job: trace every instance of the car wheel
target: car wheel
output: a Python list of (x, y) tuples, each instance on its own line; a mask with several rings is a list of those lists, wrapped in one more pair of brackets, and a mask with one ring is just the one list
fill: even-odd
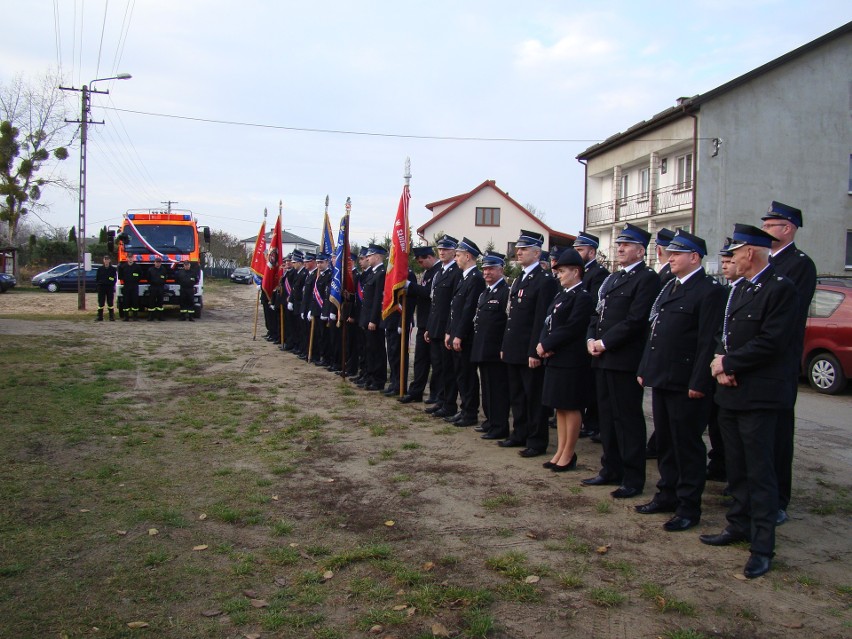
[(807, 372), (809, 384), (818, 392), (828, 394), (835, 394), (841, 391), (846, 385), (846, 378), (838, 361), (831, 353), (819, 353), (811, 358), (808, 365)]
[(50, 282), (47, 286), (46, 288), (48, 292), (54, 293), (58, 291), (59, 289), (58, 284), (55, 282)]

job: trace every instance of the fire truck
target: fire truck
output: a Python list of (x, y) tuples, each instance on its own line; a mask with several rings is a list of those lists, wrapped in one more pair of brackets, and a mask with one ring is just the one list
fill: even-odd
[[(210, 227), (199, 227), (192, 211), (180, 209), (161, 211), (150, 209), (132, 209), (125, 212), (120, 226), (108, 227), (108, 245), (110, 252), (115, 252), (117, 243), (117, 257), (120, 264), (124, 260), (140, 264), (143, 270), (139, 291), (141, 307), (147, 308), (148, 291), (147, 268), (153, 265), (155, 258), (159, 257), (166, 268), (170, 268), (172, 272), (184, 262), (189, 260), (191, 269), (198, 277), (194, 299), (194, 313), (196, 318), (200, 317), (203, 306), (203, 288), (202, 249), (199, 234), (203, 237), (206, 244), (210, 242)], [(164, 304), (179, 305), (179, 286), (172, 274), (167, 279)], [(122, 309), (122, 283), (118, 282), (118, 292), (119, 309)]]

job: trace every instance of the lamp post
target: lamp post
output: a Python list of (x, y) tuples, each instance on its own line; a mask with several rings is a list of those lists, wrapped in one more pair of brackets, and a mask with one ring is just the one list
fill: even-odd
[(127, 73), (121, 73), (115, 76), (97, 79), (90, 81), (89, 85), (83, 85), (81, 91), (81, 114), (80, 118), (81, 130), (81, 144), (79, 190), (78, 223), (77, 227), (78, 257), (78, 310), (86, 310), (85, 295), (85, 274), (84, 267), (86, 224), (86, 168), (87, 130), (89, 122), (90, 106), (90, 93), (109, 94), (109, 90), (101, 91), (91, 88), (96, 82), (111, 80), (120, 80), (131, 79), (131, 75)]

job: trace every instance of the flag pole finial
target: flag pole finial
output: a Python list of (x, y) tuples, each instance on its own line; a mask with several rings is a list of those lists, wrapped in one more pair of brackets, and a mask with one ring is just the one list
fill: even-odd
[(268, 208), (264, 207), (264, 219), (268, 218), (267, 217), (267, 209)]
[(351, 197), (347, 197), (345, 204), (345, 209), (347, 213), (351, 213)]
[(283, 201), (281, 198), (279, 201), (279, 215), (282, 214), (283, 210)]
[(405, 164), (405, 172), (404, 176), (406, 186), (409, 186), (410, 180), (412, 176), (411, 173), (411, 166), (410, 157), (406, 157)]
[(329, 204), (329, 195), (326, 195), (325, 202), (325, 208), (326, 212), (327, 212)]

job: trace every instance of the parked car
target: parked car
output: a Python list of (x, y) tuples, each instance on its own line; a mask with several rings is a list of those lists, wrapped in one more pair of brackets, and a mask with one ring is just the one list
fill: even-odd
[[(76, 267), (59, 275), (51, 275), (43, 279), (39, 287), (47, 289), (49, 292), (66, 291), (78, 291), (78, 285), (77, 280), (79, 268)], [(88, 293), (97, 291), (96, 280), (96, 269), (85, 271), (85, 289)]]
[(231, 273), (230, 278), (231, 281), (236, 283), (251, 284), (253, 280), (253, 275), (251, 269), (247, 267), (238, 267)]
[(823, 280), (817, 286), (809, 312), (805, 335), (802, 366), (809, 383), (817, 392), (831, 394), (840, 393), (845, 387), (848, 379), (852, 374), (852, 287), (849, 282), (841, 280)]
[(57, 275), (60, 275), (78, 266), (76, 262), (74, 263), (63, 263), (55, 266), (48, 270), (35, 275), (32, 279), (32, 284), (35, 286), (40, 286), (44, 278)]
[(11, 288), (15, 287), (17, 282), (15, 277), (13, 275), (6, 273), (0, 273), (0, 293), (4, 293)]

